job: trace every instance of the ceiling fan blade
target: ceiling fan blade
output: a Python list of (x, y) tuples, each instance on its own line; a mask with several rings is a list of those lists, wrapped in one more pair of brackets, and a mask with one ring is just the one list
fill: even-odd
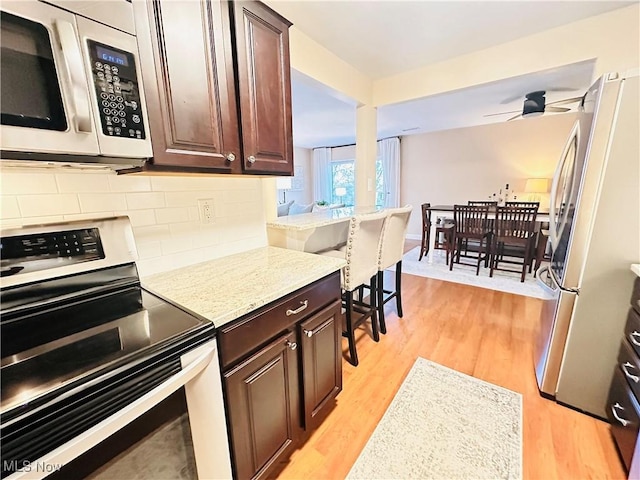
[(508, 119), (507, 120), (507, 121), (511, 121), (516, 119), (520, 117), (522, 117), (522, 113), (519, 113), (519, 114)]
[(518, 111), (514, 111), (502, 112), (496, 113), (483, 115), (483, 117), (488, 117), (502, 115), (515, 113), (522, 112), (522, 110), (516, 110)]
[(562, 107), (548, 106), (544, 109), (548, 112), (552, 112), (561, 113), (571, 111), (571, 108)]
[(579, 101), (580, 101), (584, 98), (581, 96), (579, 97), (575, 97), (556, 101), (547, 103), (546, 105), (559, 105), (573, 103)]
[(525, 95), (523, 94), (520, 94), (507, 98), (500, 102), (500, 104), (507, 104), (515, 101), (520, 99), (524, 99)]

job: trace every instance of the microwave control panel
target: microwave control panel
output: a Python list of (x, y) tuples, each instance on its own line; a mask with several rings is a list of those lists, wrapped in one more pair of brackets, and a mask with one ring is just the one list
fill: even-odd
[(134, 55), (128, 52), (90, 40), (88, 42), (92, 70), (103, 134), (107, 136), (137, 139), (145, 139), (145, 129), (142, 112)]

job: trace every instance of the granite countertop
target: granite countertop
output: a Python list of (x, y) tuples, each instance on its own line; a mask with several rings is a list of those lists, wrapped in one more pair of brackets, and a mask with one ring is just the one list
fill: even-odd
[(632, 264), (631, 267), (631, 271), (635, 273), (639, 278), (640, 276), (640, 264)]
[(143, 286), (149, 290), (174, 302), (197, 315), (213, 322), (218, 327), (328, 275), (338, 270), (346, 264), (345, 260), (274, 247), (264, 247), (150, 276), (142, 279)]
[(267, 222), (267, 227), (289, 230), (306, 230), (337, 223), (347, 221), (356, 214), (362, 214), (373, 213), (381, 210), (381, 208), (375, 207), (345, 207), (303, 214), (278, 217), (277, 219)]

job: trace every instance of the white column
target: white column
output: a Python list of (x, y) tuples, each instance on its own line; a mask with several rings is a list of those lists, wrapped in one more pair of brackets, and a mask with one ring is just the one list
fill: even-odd
[(356, 109), (356, 148), (355, 171), (355, 202), (356, 206), (373, 206), (375, 203), (375, 167), (377, 155), (377, 109), (369, 105), (362, 105)]

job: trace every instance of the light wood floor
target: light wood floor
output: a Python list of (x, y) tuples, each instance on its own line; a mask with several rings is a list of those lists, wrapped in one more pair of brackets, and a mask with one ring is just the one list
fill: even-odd
[[(388, 332), (379, 343), (374, 343), (367, 331), (360, 329), (357, 343), (360, 365), (354, 368), (344, 360), (343, 387), (335, 408), (302, 448), (293, 454), (289, 463), (279, 474), (280, 479), (341, 479), (345, 477), (381, 418), (415, 360), (419, 356), (522, 394), (524, 411), (523, 433), (524, 445), (524, 479), (559, 479), (626, 478), (606, 423), (557, 404), (538, 395), (533, 368), (533, 339), (541, 305), (538, 299), (403, 274), (403, 297), (404, 317), (400, 320), (395, 313), (395, 302), (389, 302), (386, 309)], [(407, 241), (406, 251), (417, 245)], [(347, 349), (346, 338), (342, 348)]]

